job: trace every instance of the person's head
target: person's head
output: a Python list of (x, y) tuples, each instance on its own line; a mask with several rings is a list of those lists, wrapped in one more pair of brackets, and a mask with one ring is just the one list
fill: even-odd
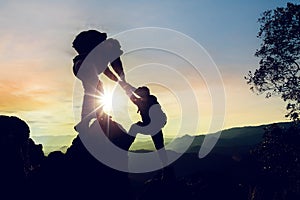
[(139, 96), (143, 98), (145, 98), (149, 96), (150, 96), (150, 91), (148, 87), (144, 86), (140, 87), (138, 87), (135, 91), (135, 93)]
[(73, 44), (73, 48), (80, 54), (83, 54), (88, 53), (94, 49), (97, 45), (106, 40), (107, 36), (107, 34), (106, 33), (102, 33), (96, 30), (89, 30), (87, 31), (83, 31), (76, 36), (72, 44)]

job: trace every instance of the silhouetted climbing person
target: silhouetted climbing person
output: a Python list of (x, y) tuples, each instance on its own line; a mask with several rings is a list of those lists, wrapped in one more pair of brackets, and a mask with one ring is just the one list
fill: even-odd
[[(84, 91), (84, 96), (82, 108), (81, 118), (81, 122), (74, 127), (78, 132), (81, 126), (81, 128), (87, 127), (91, 119), (96, 117), (100, 118), (103, 113), (101, 106), (97, 102), (97, 96), (101, 96), (104, 92), (102, 84), (98, 77), (102, 72), (109, 78), (114, 81), (118, 81), (118, 78), (114, 74), (109, 68), (109, 64), (110, 64), (114, 72), (119, 76), (121, 80), (125, 81), (125, 77), (121, 60), (119, 56), (123, 53), (120, 47), (121, 47), (118, 41), (113, 39), (107, 39), (106, 33), (102, 33), (98, 31), (94, 30), (87, 30), (89, 31), (84, 31), (77, 35), (73, 43), (73, 48), (79, 53), (73, 60), (73, 72), (76, 77), (81, 80), (83, 85)], [(90, 58), (88, 55), (91, 53)], [(98, 46), (100, 48), (95, 48)]]
[[(104, 153), (110, 146), (111, 142), (125, 151), (117, 158), (112, 156), (112, 159), (118, 159), (126, 168), (128, 164), (128, 159), (127, 152), (133, 140), (120, 125), (112, 120), (110, 116), (103, 112), (103, 109), (98, 102), (100, 97), (104, 92), (102, 84), (98, 76), (103, 73), (109, 78), (114, 81), (125, 80), (122, 63), (120, 57), (123, 53), (120, 45), (118, 41), (113, 39), (107, 39), (106, 33), (101, 33), (95, 30), (89, 30), (80, 33), (73, 42), (73, 46), (79, 55), (73, 59), (74, 64), (73, 71), (76, 77), (82, 82), (84, 93), (82, 107), (81, 122), (74, 127), (79, 132), (80, 138), (78, 136), (73, 142), (72, 147), (68, 150), (67, 154), (75, 165), (74, 167), (77, 173), (79, 180), (71, 175), (76, 188), (77, 183), (84, 183), (83, 186), (78, 187), (88, 199), (95, 198), (107, 198), (108, 194), (113, 199), (134, 199), (129, 197), (130, 193), (128, 174), (113, 169), (109, 166), (103, 165), (94, 155), (98, 155), (98, 152)], [(113, 187), (118, 188), (118, 192), (111, 193), (109, 192)], [(85, 184), (89, 182), (98, 184)], [(112, 70), (108, 69), (111, 65)], [(108, 138), (110, 142), (106, 142)]]
[(164, 148), (164, 141), (162, 129), (166, 125), (167, 119), (166, 114), (162, 111), (161, 107), (155, 96), (150, 94), (149, 88), (145, 86), (136, 88), (125, 82), (120, 81), (120, 86), (124, 89), (131, 100), (138, 108), (138, 112), (141, 116), (142, 120), (132, 125), (129, 130), (128, 134), (135, 137), (139, 133), (147, 135), (151, 135), (153, 141), (156, 149), (159, 150), (159, 155), (162, 162), (165, 167), (167, 164), (167, 157), (166, 152)]

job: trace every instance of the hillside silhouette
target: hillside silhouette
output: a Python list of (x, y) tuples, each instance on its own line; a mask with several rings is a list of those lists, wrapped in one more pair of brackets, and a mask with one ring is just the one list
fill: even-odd
[[(175, 174), (174, 179), (164, 180), (158, 178), (159, 171), (137, 174), (120, 172), (104, 165), (94, 158), (86, 149), (78, 136), (73, 140), (72, 144), (65, 153), (58, 151), (52, 152), (46, 157), (42, 150), (42, 145), (34, 143), (30, 136), (30, 131), (26, 122), (16, 117), (0, 116), (1, 168), (1, 200), (5, 197), (12, 199), (60, 199), (137, 199), (141, 200), (148, 199), (266, 199), (282, 199), (279, 191), (284, 187), (287, 194), (284, 199), (299, 199), (299, 191), (290, 192), (286, 186), (280, 186), (260, 169), (260, 162), (251, 152), (265, 140), (267, 125), (255, 127), (236, 128), (223, 131), (222, 135), (216, 146), (210, 154), (202, 159), (198, 159), (198, 151), (204, 136), (196, 136), (194, 141), (189, 150), (175, 162), (171, 164)], [(119, 133), (118, 138), (123, 137), (124, 132), (116, 126), (116, 123), (110, 123), (114, 132)], [(117, 145), (129, 148), (129, 144), (125, 145), (115, 138), (111, 138)], [(293, 123), (281, 123), (276, 126), (288, 129)], [(175, 139), (176, 144), (181, 144), (179, 140), (184, 140), (184, 137)], [(170, 154), (179, 154), (173, 149)], [(293, 179), (299, 182), (299, 176)], [(296, 170), (293, 175), (299, 175)], [(293, 133), (299, 134), (298, 129)], [(292, 188), (297, 189), (297, 184)]]
[[(230, 147), (235, 146), (242, 146), (250, 148), (262, 141), (264, 130), (267, 127), (271, 124), (266, 124), (264, 125), (255, 126), (237, 127), (228, 129), (222, 131), (221, 135), (214, 149), (217, 148), (226, 146)], [(46, 135), (44, 136), (32, 136), (33, 140), (39, 143), (43, 144), (44, 151), (46, 155), (54, 151), (61, 151), (65, 153), (69, 147), (76, 136), (77, 135)], [(168, 144), (167, 149), (174, 151), (179, 153), (184, 151), (186, 147), (186, 142), (194, 140), (187, 151), (189, 153), (198, 153), (199, 150), (205, 136), (206, 135), (198, 135), (193, 137), (187, 134), (181, 137), (171, 138), (165, 137), (165, 143)], [(142, 150), (151, 151), (155, 149), (153, 143), (149, 138), (148, 140), (142, 139), (133, 145), (132, 151), (137, 151)], [(285, 127), (289, 127), (291, 123), (289, 122), (282, 122), (280, 123), (276, 123), (280, 126)], [(214, 133), (208, 133), (213, 135)]]

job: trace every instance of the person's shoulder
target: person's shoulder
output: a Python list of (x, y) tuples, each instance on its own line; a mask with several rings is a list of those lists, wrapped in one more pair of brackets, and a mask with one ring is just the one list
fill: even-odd
[(156, 103), (154, 102), (158, 103), (157, 97), (153, 95), (149, 95), (149, 100), (154, 103)]
[(110, 46), (111, 47), (117, 48), (121, 48), (121, 46), (118, 40), (111, 38), (109, 38), (103, 42), (105, 44)]

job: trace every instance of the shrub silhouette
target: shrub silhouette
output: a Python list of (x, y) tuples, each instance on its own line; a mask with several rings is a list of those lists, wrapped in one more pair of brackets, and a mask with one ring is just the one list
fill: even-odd
[(284, 196), (289, 199), (300, 191), (300, 185), (299, 181), (300, 173), (300, 148), (299, 144), (300, 138), (300, 127), (295, 123), (294, 125), (288, 128), (284, 128), (279, 126), (275, 124), (269, 127), (265, 130), (263, 141), (252, 151), (252, 155), (254, 155), (260, 164), (260, 168), (262, 173), (262, 179), (261, 181), (264, 192), (265, 198), (277, 199), (279, 195), (280, 196)]
[(16, 117), (12, 116), (6, 116), (0, 115), (0, 152), (1, 166), (0, 164), (1, 187), (0, 191), (2, 196), (6, 197), (9, 195), (10, 198), (13, 199), (20, 195), (26, 195), (28, 186), (27, 182), (31, 173), (39, 167), (44, 157), (41, 145), (35, 145), (33, 141), (29, 137), (30, 130), (28, 125), (22, 120)]

